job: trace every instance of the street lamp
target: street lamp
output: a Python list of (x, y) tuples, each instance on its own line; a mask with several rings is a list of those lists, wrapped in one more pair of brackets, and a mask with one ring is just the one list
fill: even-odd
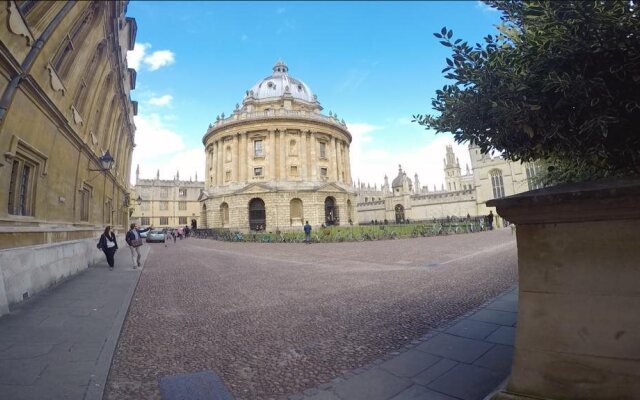
[(136, 201), (139, 206), (141, 205), (143, 200), (142, 200), (141, 196), (138, 196), (136, 200)]
[(101, 169), (89, 169), (89, 171), (99, 171), (104, 172), (108, 171), (112, 168), (114, 161), (113, 157), (110, 154), (108, 150), (100, 157), (99, 156), (100, 165)]

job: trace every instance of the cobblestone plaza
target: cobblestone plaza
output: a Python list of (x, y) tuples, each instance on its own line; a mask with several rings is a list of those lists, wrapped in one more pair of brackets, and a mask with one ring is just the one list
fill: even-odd
[(431, 329), (467, 312), (514, 285), (517, 279), (516, 245), (510, 229), (465, 235), (369, 242), (324, 244), (235, 243), (190, 239), (152, 247), (131, 305), (113, 362), (104, 398), (160, 398), (157, 379), (173, 374), (206, 370), (216, 371), (236, 399), (258, 399), (281, 398), (330, 381), (337, 376), (378, 359), (422, 336)]

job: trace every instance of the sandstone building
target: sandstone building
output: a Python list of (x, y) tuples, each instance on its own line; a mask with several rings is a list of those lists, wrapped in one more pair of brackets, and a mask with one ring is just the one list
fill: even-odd
[(52, 1), (5, 1), (0, 9), (0, 171), (0, 308), (0, 315), (7, 312), (10, 306), (87, 267), (98, 255), (96, 242), (105, 225), (113, 225), (121, 232), (128, 222), (128, 184), (135, 129), (133, 120), (138, 105), (129, 98), (129, 91), (135, 88), (136, 72), (127, 68), (126, 51), (133, 49), (137, 29), (135, 19), (125, 17), (127, 1), (56, 2)]
[[(407, 220), (416, 222), (449, 217), (484, 216), (491, 210), (496, 213), (495, 208), (486, 207), (486, 201), (519, 193), (541, 187), (533, 178), (538, 175), (538, 166), (533, 163), (519, 163), (506, 160), (501, 157), (492, 157), (481, 153), (479, 147), (469, 146), (471, 169), (468, 165), (463, 173), (458, 160), (453, 151), (452, 146), (446, 146), (444, 164), (445, 183), (439, 188), (435, 187), (431, 190), (426, 186), (421, 186), (416, 173), (413, 182), (400, 167), (397, 175), (390, 185), (386, 175), (381, 189), (360, 183), (356, 187), (358, 195), (357, 211), (359, 224), (386, 220), (392, 223), (401, 223)], [(501, 222), (498, 218), (497, 224)]]
[(136, 183), (132, 191), (132, 199), (136, 199), (130, 221), (135, 222), (144, 227), (151, 226), (161, 228), (172, 228), (188, 226), (193, 228), (201, 227), (200, 218), (200, 204), (198, 200), (204, 186), (204, 181), (197, 181), (197, 173), (194, 180), (180, 180), (178, 172), (172, 180), (161, 180), (159, 170), (154, 179), (140, 179), (139, 165), (136, 170)]
[(202, 225), (209, 228), (228, 228), (242, 231), (300, 229), (306, 219), (313, 225), (337, 225), (355, 222), (355, 190), (352, 185), (349, 148), (352, 139), (344, 121), (330, 111), (328, 116), (321, 113), (323, 108), (307, 84), (289, 75), (287, 65), (280, 61), (273, 66), (273, 73), (258, 82), (246, 92), (241, 105), (237, 104), (232, 114), (225, 118), (224, 113), (210, 126), (203, 138), (206, 154), (206, 171), (205, 188), (201, 197)]

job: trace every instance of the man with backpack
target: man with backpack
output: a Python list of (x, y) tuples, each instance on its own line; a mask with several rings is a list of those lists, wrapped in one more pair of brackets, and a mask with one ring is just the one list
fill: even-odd
[(135, 269), (140, 266), (141, 254), (139, 248), (143, 245), (143, 241), (140, 234), (149, 231), (151, 227), (142, 230), (138, 229), (137, 224), (133, 223), (130, 226), (130, 230), (127, 232), (125, 240), (129, 246), (131, 252), (133, 263), (133, 268)]

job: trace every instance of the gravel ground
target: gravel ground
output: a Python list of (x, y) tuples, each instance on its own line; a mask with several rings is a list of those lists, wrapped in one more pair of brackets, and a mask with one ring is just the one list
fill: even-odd
[(431, 328), (467, 312), (515, 284), (517, 280), (517, 258), (515, 240), (509, 229), (453, 236), (369, 242), (314, 244), (234, 243), (195, 239), (179, 241), (166, 248), (161, 244), (155, 244), (145, 266), (119, 341), (105, 392), (105, 399), (159, 399), (158, 379), (166, 375), (212, 369), (219, 374), (236, 399), (265, 399), (278, 398), (327, 382), (344, 372), (362, 366), (395, 350), (423, 335)]

